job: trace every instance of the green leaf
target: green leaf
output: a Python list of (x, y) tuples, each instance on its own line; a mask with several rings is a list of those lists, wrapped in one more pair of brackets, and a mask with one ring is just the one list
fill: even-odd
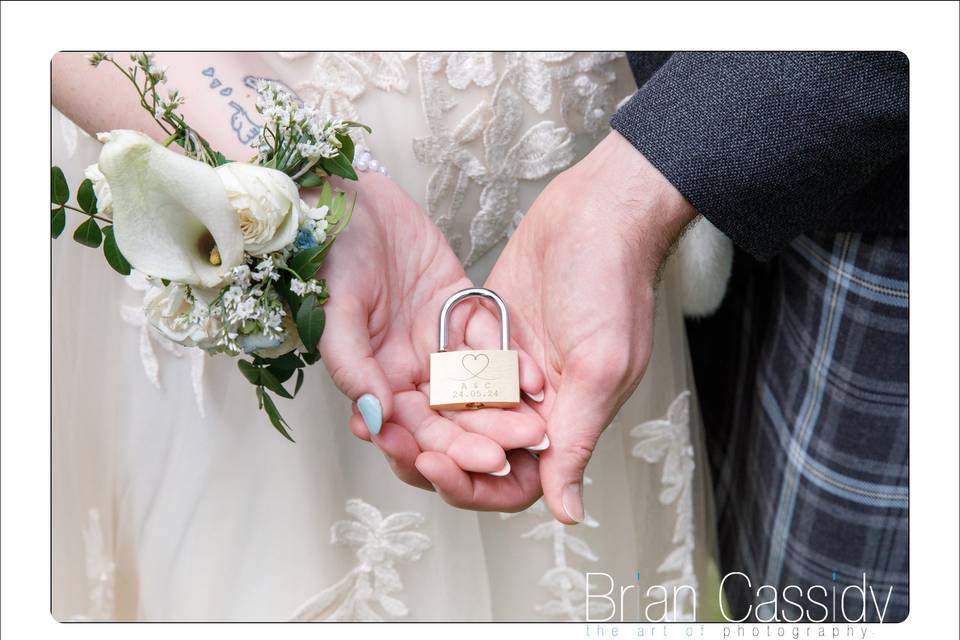
[(321, 164), (324, 170), (331, 175), (335, 175), (352, 180), (357, 180), (358, 177), (351, 163), (351, 160), (346, 158), (343, 154), (339, 154), (331, 158), (324, 158)]
[(305, 297), (295, 318), (299, 334), (308, 352), (315, 353), (325, 325), (325, 313), (316, 296), (311, 294)]
[(264, 391), (263, 387), (257, 387), (257, 395), (262, 408), (267, 414), (273, 426), (287, 439), (294, 442), (288, 431), (289, 426), (280, 414), (275, 404), (268, 394)]
[(303, 250), (292, 257), (287, 266), (298, 275), (301, 280), (305, 281), (313, 277), (319, 269), (330, 248), (330, 243), (326, 242), (322, 245)]
[(340, 152), (352, 165), (355, 153), (355, 145), (352, 138), (346, 133), (337, 134), (337, 138), (341, 143), (341, 148)]
[(267, 358), (263, 359), (263, 362), (268, 365), (286, 369), (294, 369), (303, 367), (304, 364), (298, 355), (293, 350), (283, 355), (275, 358)]
[(65, 209), (62, 206), (52, 210), (52, 238), (57, 239), (61, 234), (65, 228), (66, 216)]
[(99, 247), (102, 240), (102, 233), (95, 219), (90, 217), (76, 229), (73, 235), (74, 240), (86, 246), (93, 248)]
[(169, 285), (171, 281), (170, 280), (165, 278), (161, 278), (161, 282), (163, 285), (164, 286), (169, 286)]
[(304, 378), (304, 373), (302, 369), (297, 369), (297, 377), (295, 385), (294, 396), (298, 393), (302, 385)]
[(280, 396), (291, 400), (293, 397), (282, 385), (282, 383), (268, 368), (260, 370), (260, 381), (263, 386)]
[(214, 153), (214, 161), (216, 162), (216, 166), (221, 166), (233, 162), (233, 161), (226, 158), (221, 152), (218, 151)]
[(97, 199), (94, 191), (93, 184), (90, 179), (85, 179), (80, 185), (77, 192), (77, 201), (81, 209), (88, 214), (93, 214), (97, 213)]
[(272, 366), (268, 366), (264, 371), (275, 377), (278, 382), (282, 384), (289, 380), (297, 369)]
[(334, 226), (338, 224), (343, 217), (346, 211), (346, 193), (338, 189), (330, 207), (330, 212), (327, 217), (330, 224)]
[(372, 133), (372, 129), (368, 126), (364, 124), (358, 122), (352, 121), (345, 121), (344, 124), (352, 128), (360, 128), (364, 130), (369, 134)]
[(323, 183), (323, 179), (315, 173), (311, 171), (309, 171), (296, 180), (301, 188), (313, 188), (320, 187)]
[(332, 203), (333, 193), (332, 188), (329, 182), (324, 182), (316, 207), (318, 208), (325, 205), (329, 207)]
[(320, 353), (302, 353), (301, 356), (304, 361), (307, 365), (312, 365), (317, 362), (320, 358)]
[(70, 196), (69, 187), (62, 171), (59, 167), (53, 166), (51, 169), (51, 198), (52, 202), (58, 205), (62, 205), (68, 202)]
[(131, 265), (125, 258), (121, 252), (116, 242), (112, 225), (108, 225), (103, 228), (104, 240), (103, 249), (106, 260), (115, 271), (125, 276), (130, 275), (131, 271)]
[(254, 385), (260, 385), (260, 377), (261, 369), (248, 360), (240, 359), (238, 361), (238, 367), (246, 379)]

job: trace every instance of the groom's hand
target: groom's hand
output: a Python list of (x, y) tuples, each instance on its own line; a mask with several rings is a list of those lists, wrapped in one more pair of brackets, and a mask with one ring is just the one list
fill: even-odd
[[(530, 209), (498, 261), (487, 283), (510, 305), (514, 339), (539, 363), (546, 377), (545, 398), (539, 409), (546, 417), (550, 447), (540, 455), (540, 479), (547, 504), (557, 519), (568, 524), (583, 520), (582, 475), (600, 435), (635, 388), (645, 370), (651, 350), (654, 319), (654, 289), (660, 265), (685, 226), (696, 216), (693, 207), (646, 159), (615, 131), (581, 162), (552, 181)], [(439, 478), (434, 465), (418, 460), (418, 468), (448, 500), (464, 503), (477, 488), (467, 482), (465, 475)]]

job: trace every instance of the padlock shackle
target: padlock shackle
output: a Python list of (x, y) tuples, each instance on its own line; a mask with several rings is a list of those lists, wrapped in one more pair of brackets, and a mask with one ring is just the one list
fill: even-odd
[(498, 306), (501, 324), (501, 350), (509, 350), (510, 343), (509, 336), (509, 320), (506, 306), (502, 299), (494, 292), (485, 288), (468, 288), (451, 295), (444, 304), (440, 312), (439, 325), (439, 352), (446, 351), (448, 340), (447, 321), (449, 313), (453, 307), (463, 300), (473, 297), (482, 297), (493, 301)]

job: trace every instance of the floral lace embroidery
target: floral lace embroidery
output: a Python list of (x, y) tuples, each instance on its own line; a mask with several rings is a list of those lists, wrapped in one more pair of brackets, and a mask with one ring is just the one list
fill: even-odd
[[(539, 516), (546, 516), (546, 519), (521, 535), (521, 538), (548, 542), (552, 545), (554, 565), (540, 579), (538, 584), (547, 590), (552, 598), (534, 607), (537, 612), (547, 616), (573, 621), (584, 621), (586, 614), (584, 604), (586, 600), (586, 574), (569, 564), (568, 551), (594, 563), (599, 559), (584, 540), (571, 534), (571, 528), (555, 520), (549, 512), (542, 498), (522, 513)], [(602, 618), (611, 613), (612, 607), (607, 601), (591, 604), (591, 618)], [(599, 528), (599, 523), (587, 513), (582, 526), (590, 528)], [(506, 519), (520, 514), (501, 513), (500, 518)], [(584, 485), (592, 484), (590, 478), (584, 477)]]
[(664, 418), (647, 421), (632, 428), (629, 434), (638, 440), (632, 451), (632, 455), (649, 463), (663, 462), (661, 480), (663, 487), (658, 498), (662, 505), (675, 505), (677, 515), (672, 541), (676, 545), (656, 570), (662, 574), (673, 574), (673, 577), (660, 583), (667, 590), (678, 594), (676, 611), (671, 611), (672, 603), (667, 603), (666, 619), (672, 621), (693, 621), (695, 616), (694, 607), (689, 589), (673, 590), (682, 585), (691, 586), (695, 592), (699, 585), (694, 569), (694, 551), (695, 541), (693, 519), (693, 501), (692, 488), (695, 466), (694, 453), (690, 438), (689, 419), (690, 392), (685, 390), (671, 403)]
[[(384, 616), (401, 617), (409, 613), (406, 604), (390, 595), (402, 591), (403, 587), (399, 574), (394, 565), (397, 560), (417, 561), (432, 544), (427, 534), (407, 530), (419, 526), (425, 520), (421, 514), (413, 512), (400, 512), (384, 517), (378, 509), (358, 499), (351, 499), (346, 502), (345, 510), (355, 519), (337, 521), (331, 528), (331, 543), (358, 547), (356, 555), (360, 563), (336, 583), (312, 597), (293, 614), (292, 621), (358, 621), (369, 622), (382, 621)], [(373, 606), (378, 604), (382, 614)]]
[[(504, 71), (496, 81), (492, 53), (451, 54), (423, 53), (417, 56), (423, 107), (430, 135), (413, 141), (414, 156), (421, 164), (437, 165), (427, 184), (426, 203), (428, 212), (468, 266), (510, 234), (522, 217), (518, 194), (520, 180), (538, 180), (568, 167), (576, 160), (575, 132), (597, 137), (602, 134), (613, 109), (612, 85), (616, 77), (611, 64), (619, 54), (601, 53), (578, 55), (571, 53), (506, 53)], [(488, 86), (496, 83), (489, 101), (483, 100), (455, 126), (448, 126), (445, 116), (458, 102), (446, 86), (460, 91), (472, 84)], [(470, 232), (471, 246), (464, 257), (461, 247), (464, 239), (450, 235), (450, 225), (462, 208), (470, 180), (480, 185), (479, 210), (471, 217)], [(544, 119), (524, 130), (525, 103), (538, 114), (544, 113), (559, 98), (563, 127)], [(445, 76), (446, 85), (439, 79)]]
[[(429, 135), (413, 140), (413, 153), (418, 162), (435, 167), (426, 186), (426, 209), (468, 267), (513, 231), (523, 214), (518, 194), (521, 181), (537, 180), (569, 167), (576, 159), (577, 135), (597, 139), (608, 130), (608, 120), (614, 109), (615, 61), (623, 54), (609, 53), (534, 52), (495, 54), (487, 52), (423, 53), (311, 53), (311, 79), (291, 85), (302, 99), (335, 116), (353, 120), (361, 119), (356, 103), (372, 88), (388, 92), (406, 93), (410, 89), (406, 63), (415, 56), (423, 110)], [(450, 113), (471, 87), (493, 87), (491, 95), (482, 99), (458, 122), (448, 122)], [(452, 229), (452, 222), (461, 215), (470, 218), (469, 243)], [(464, 200), (471, 183), (480, 189), (479, 202), (475, 211), (464, 210)], [(541, 118), (554, 104), (560, 108), (560, 124)], [(309, 54), (293, 52), (279, 54), (288, 61), (304, 58)], [(503, 70), (498, 73), (496, 62), (502, 57)], [(527, 114), (533, 125), (523, 125)]]
[[(293, 84), (292, 89), (306, 102), (316, 105), (320, 111), (345, 120), (361, 120), (354, 103), (371, 86), (383, 91), (396, 91), (406, 94), (408, 83), (404, 62), (412, 57), (413, 53), (375, 52), (348, 53), (344, 52), (315, 53), (311, 79)], [(292, 60), (304, 57), (307, 53), (280, 53), (283, 58)]]
[[(128, 324), (139, 329), (139, 351), (142, 365), (147, 379), (158, 389), (162, 388), (159, 377), (160, 365), (154, 345), (158, 346), (163, 350), (177, 358), (188, 357), (191, 367), (191, 379), (195, 402), (201, 417), (205, 417), (203, 383), (203, 374), (205, 363), (205, 354), (201, 349), (187, 348), (173, 342), (155, 330), (146, 319), (142, 305), (121, 305), (121, 318)], [(143, 274), (135, 270), (125, 280), (128, 286), (137, 291), (146, 292), (150, 286)]]

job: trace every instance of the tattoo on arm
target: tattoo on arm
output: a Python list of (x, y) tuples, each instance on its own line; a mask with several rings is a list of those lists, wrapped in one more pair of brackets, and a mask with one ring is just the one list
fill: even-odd
[[(234, 100), (229, 100), (228, 105), (232, 111), (230, 115), (230, 126), (241, 143), (246, 145), (251, 143), (259, 136), (262, 125), (255, 121), (241, 104)], [(224, 98), (229, 98), (233, 93), (233, 87), (227, 86), (217, 77), (216, 69), (212, 66), (202, 69), (201, 74), (210, 79), (209, 89), (216, 91)], [(292, 94), (299, 101), (303, 102), (292, 89), (284, 83), (275, 79), (246, 75), (243, 80), (244, 86), (255, 91), (260, 80), (265, 80), (280, 85)]]

